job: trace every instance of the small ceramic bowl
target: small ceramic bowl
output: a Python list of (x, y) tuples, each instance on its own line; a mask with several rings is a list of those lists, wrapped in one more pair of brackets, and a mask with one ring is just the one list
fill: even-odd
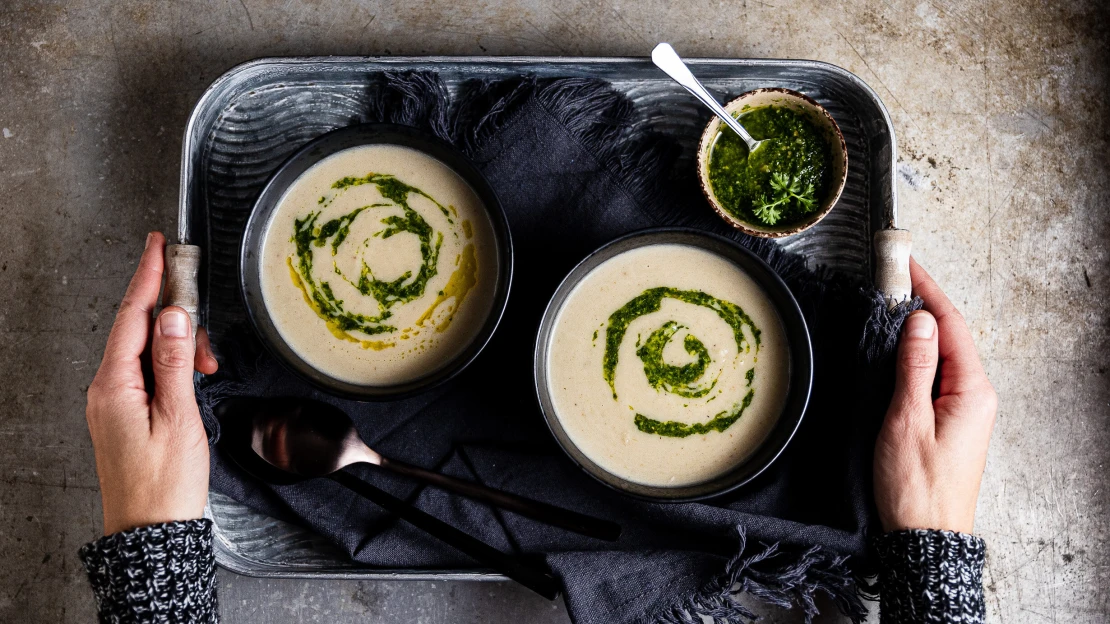
[(714, 116), (703, 133), (700, 141), (697, 161), (698, 175), (703, 193), (719, 216), (732, 226), (750, 235), (769, 238), (779, 238), (799, 233), (815, 225), (829, 213), (838, 200), (845, 185), (847, 174), (847, 147), (842, 133), (832, 116), (824, 108), (811, 98), (801, 93), (786, 88), (761, 88), (742, 94), (725, 105), (725, 110), (732, 114), (749, 109), (767, 106), (789, 107), (807, 116), (823, 133), (831, 149), (831, 183), (814, 214), (805, 220), (781, 226), (773, 226), (742, 220), (725, 209), (715, 195), (709, 182), (709, 155), (721, 131), (732, 132), (727, 128), (722, 128), (720, 119)]

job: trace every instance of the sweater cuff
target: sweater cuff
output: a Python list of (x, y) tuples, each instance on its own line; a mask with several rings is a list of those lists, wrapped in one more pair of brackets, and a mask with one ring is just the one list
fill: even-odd
[(85, 545), (79, 552), (95, 595), (101, 623), (120, 624), (155, 622), (196, 622), (213, 624), (217, 622), (217, 601), (215, 581), (215, 563), (212, 547), (212, 521), (205, 519), (151, 525), (115, 533)]
[(878, 539), (876, 545), (881, 568), (879, 581), (881, 622), (905, 624), (982, 624), (985, 620), (985, 606), (982, 583), (985, 549), (983, 540), (971, 535), (946, 531), (922, 530), (907, 530), (887, 533)]

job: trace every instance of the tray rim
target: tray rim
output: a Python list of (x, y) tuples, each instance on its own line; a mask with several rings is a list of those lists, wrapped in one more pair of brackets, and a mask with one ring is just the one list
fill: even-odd
[[(191, 155), (202, 146), (205, 137), (196, 132), (204, 116), (222, 93), (224, 86), (243, 74), (269, 67), (293, 67), (313, 64), (335, 66), (358, 64), (373, 64), (403, 66), (440, 64), (480, 66), (577, 65), (651, 65), (650, 57), (596, 57), (516, 55), (503, 56), (481, 55), (388, 56), (374, 55), (304, 55), (300, 56), (266, 56), (245, 61), (231, 67), (209, 84), (191, 109), (183, 134), (179, 188), (177, 242), (186, 243), (191, 241), (191, 189), (197, 176)], [(217, 565), (233, 573), (256, 578), (308, 578), (354, 580), (473, 581), (506, 581), (507, 577), (492, 571), (480, 569), (409, 570), (360, 567), (356, 562), (347, 567), (323, 567), (311, 570), (300, 568), (289, 569), (276, 564), (255, 561), (234, 551), (220, 532), (215, 518), (207, 501), (204, 516), (213, 522), (214, 538), (213, 549)], [(806, 59), (692, 57), (682, 59), (694, 68), (710, 66), (808, 69), (831, 73), (843, 79), (869, 99), (877, 111), (890, 144), (889, 189), (880, 189), (886, 181), (879, 181), (875, 189), (889, 199), (882, 208), (881, 225), (885, 228), (897, 228), (897, 142), (894, 126), (887, 107), (872, 87), (855, 73), (829, 62)], [(202, 319), (207, 313), (207, 305), (201, 309)]]
[(279, 564), (260, 562), (241, 555), (230, 547), (226, 538), (218, 530), (218, 525), (206, 502), (204, 517), (213, 522), (213, 550), (216, 562), (219, 567), (239, 575), (256, 578), (288, 578), (395, 581), (477, 581), (492, 582), (509, 581), (508, 577), (499, 573), (479, 568), (461, 570), (379, 569), (352, 563), (348, 566), (320, 567), (310, 571), (302, 569), (288, 569)]
[[(188, 242), (190, 238), (190, 207), (188, 190), (195, 174), (190, 156), (197, 146), (195, 130), (208, 106), (221, 93), (221, 87), (241, 74), (266, 66), (322, 64), (339, 65), (358, 63), (378, 63), (390, 65), (432, 64), (437, 63), (467, 65), (525, 65), (538, 64), (629, 65), (650, 63), (650, 57), (502, 56), (361, 56), (327, 55), (323, 56), (268, 56), (245, 61), (228, 69), (207, 87), (191, 110), (184, 131), (179, 182), (178, 221), (177, 233), (179, 242)], [(895, 130), (888, 109), (875, 91), (856, 74), (840, 66), (824, 61), (804, 59), (693, 57), (683, 59), (688, 65), (697, 66), (719, 65), (741, 67), (748, 66), (806, 68), (828, 71), (847, 80), (871, 100), (879, 112), (890, 140), (890, 186), (890, 204), (884, 207), (883, 223), (885, 228), (896, 228), (898, 203), (897, 186), (897, 144)]]

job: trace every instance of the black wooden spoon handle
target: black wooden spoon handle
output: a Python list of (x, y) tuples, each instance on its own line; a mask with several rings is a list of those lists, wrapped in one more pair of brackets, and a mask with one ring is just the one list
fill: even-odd
[(359, 494), (402, 519), (471, 557), (480, 563), (496, 570), (550, 600), (558, 596), (559, 583), (550, 572), (528, 564), (491, 546), (402, 500), (340, 469), (328, 477)]
[(449, 476), (399, 461), (382, 457), (380, 466), (395, 473), (401, 474), (434, 486), (507, 510), (515, 512), (538, 521), (588, 536), (608, 541), (616, 541), (621, 533), (621, 526), (615, 523), (491, 488), (474, 482)]

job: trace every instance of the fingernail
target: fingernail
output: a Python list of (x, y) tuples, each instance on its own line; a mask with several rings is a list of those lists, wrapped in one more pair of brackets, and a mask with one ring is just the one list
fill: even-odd
[(905, 332), (908, 337), (916, 339), (928, 339), (932, 338), (936, 327), (935, 320), (930, 314), (918, 312), (911, 315), (907, 318)]
[(189, 336), (190, 326), (190, 321), (186, 314), (174, 310), (170, 310), (162, 314), (159, 321), (162, 334), (168, 337), (181, 338)]
[(152, 233), (148, 233), (144, 244), (144, 249), (148, 248), (152, 241), (153, 235)]

